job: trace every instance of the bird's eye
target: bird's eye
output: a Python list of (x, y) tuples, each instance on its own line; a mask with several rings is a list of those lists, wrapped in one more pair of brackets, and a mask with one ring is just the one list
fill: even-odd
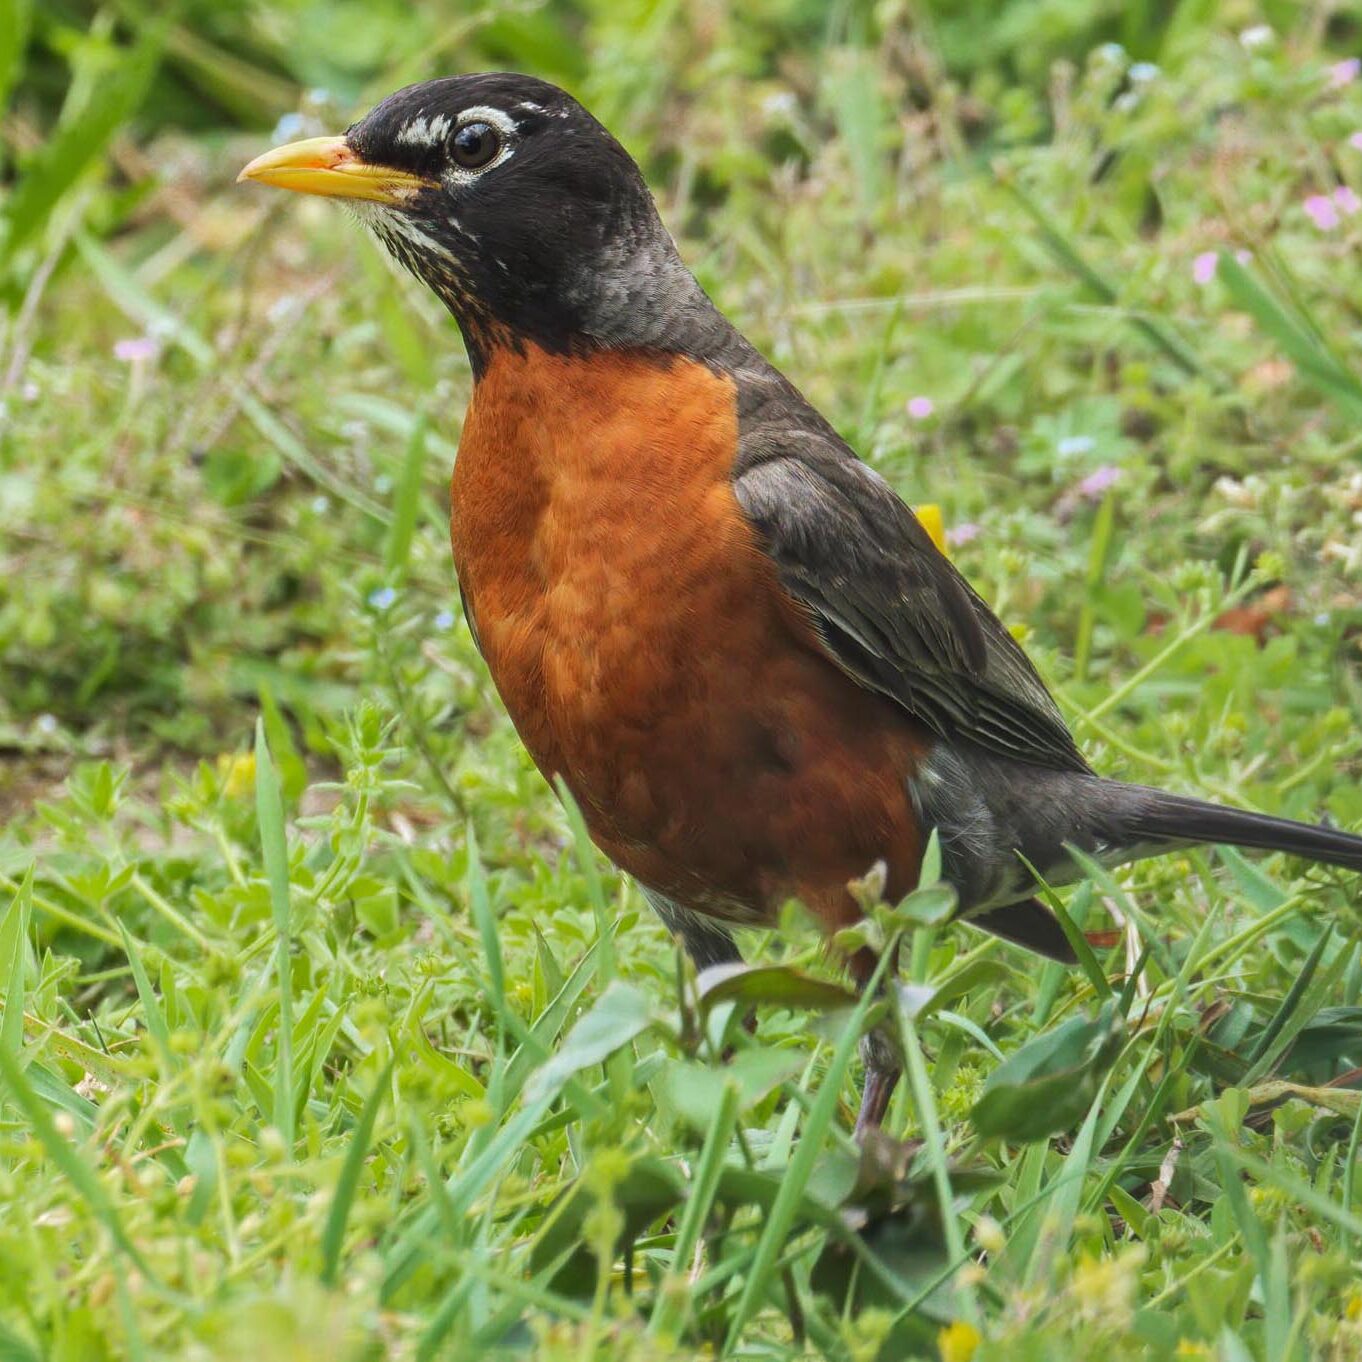
[(488, 165), (498, 154), (502, 145), (501, 134), (489, 124), (484, 122), (471, 122), (458, 129), (452, 140), (452, 157), (456, 164), (463, 169), (476, 170)]

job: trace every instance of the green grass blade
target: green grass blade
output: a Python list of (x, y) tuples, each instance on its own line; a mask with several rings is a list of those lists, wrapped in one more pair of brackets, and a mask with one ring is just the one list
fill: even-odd
[(1093, 634), (1096, 620), (1097, 593), (1104, 583), (1114, 544), (1116, 496), (1115, 488), (1110, 488), (1102, 501), (1094, 525), (1087, 572), (1085, 596), (1079, 619), (1074, 648), (1074, 677), (1080, 683), (1087, 681)]
[(555, 781), (555, 787), (563, 804), (573, 836), (574, 849), (579, 868), (586, 882), (589, 899), (595, 917), (600, 948), (597, 959), (597, 983), (603, 989), (615, 977), (615, 953), (604, 889), (599, 870), (596, 851), (588, 832), (580, 809), (563, 779), (559, 776)]
[(60, 123), (53, 137), (28, 167), (0, 212), (4, 230), (0, 238), (0, 266), (41, 230), (70, 189), (142, 103), (158, 67), (165, 30), (163, 23), (145, 25), (133, 49), (112, 67), (111, 75), (97, 84), (87, 104)]
[(321, 1240), (323, 1264), (319, 1280), (328, 1287), (336, 1285), (338, 1277), (346, 1225), (357, 1194), (360, 1179), (382, 1101), (388, 1089), (394, 1061), (390, 1060), (375, 1082), (365, 1101), (352, 1135), (328, 1213)]
[(488, 893), (485, 873), (474, 828), (470, 823), (466, 829), (467, 849), (467, 888), (470, 912), (481, 939), (487, 971), (487, 991), (494, 1013), (503, 1024), (506, 1012), (505, 975), (497, 924)]
[(406, 577), (413, 538), (420, 510), (423, 476), (426, 460), (428, 443), (426, 438), (428, 423), (424, 415), (419, 415), (414, 424), (408, 444), (393, 510), (393, 518), (388, 528), (384, 562), (390, 574), (398, 578)]
[[(999, 172), (1000, 179), (1035, 225), (1045, 246), (1061, 266), (1105, 304), (1114, 305), (1118, 302), (1118, 291), (1090, 265), (1075, 242), (1021, 185), (1010, 170), (1003, 168)], [(1208, 377), (1195, 354), (1172, 332), (1147, 318), (1138, 316), (1131, 319), (1131, 325), (1187, 374)]]
[(31, 26), (33, 8), (32, 0), (0, 0), (0, 114), (7, 110), (10, 92), (15, 88), (22, 73)]
[(35, 864), (30, 862), (0, 925), (0, 969), (4, 976), (4, 1014), (0, 1024), (0, 1047), (17, 1058), (22, 1050), (23, 1036), (23, 1017), (26, 999), (25, 972), (27, 948), (27, 928), (31, 909)]
[(730, 1318), (722, 1356), (731, 1355), (749, 1321), (756, 1312), (772, 1282), (799, 1205), (838, 1108), (841, 1085), (888, 964), (896, 953), (896, 945), (885, 949), (875, 973), (839, 1037), (821, 1085), (805, 1119), (803, 1130), (762, 1231), (741, 1296)]
[[(1297, 988), (1294, 982), (1288, 998), (1277, 1011), (1272, 1022), (1274, 1033), (1248, 1070), (1239, 1081), (1242, 1086), (1252, 1086), (1272, 1071), (1298, 1035), (1323, 1008), (1336, 996), (1339, 982), (1350, 963), (1351, 952), (1343, 948), (1315, 979), (1307, 978), (1303, 987)], [(1326, 938), (1333, 936), (1331, 931), (1325, 934)]]
[(648, 1335), (654, 1338), (673, 1338), (685, 1321), (684, 1279), (712, 1207), (724, 1161), (739, 1112), (739, 1088), (731, 1081), (725, 1084), (693, 1175), (672, 1251), (669, 1282), (660, 1289), (648, 1326)]
[[(953, 1260), (965, 1255), (965, 1237), (954, 1208), (954, 1197), (938, 1113), (926, 1060), (916, 1029), (904, 1006), (900, 992), (894, 989), (899, 1030), (906, 1063), (905, 1070), (935, 1187), (947, 1250)], [(972, 1322), (978, 1320), (978, 1309), (972, 1288), (966, 1287), (961, 1291), (962, 1317)]]
[(93, 1169), (58, 1131), (46, 1105), (29, 1082), (20, 1058), (0, 1046), (0, 1080), (33, 1129), (34, 1135), (52, 1161), (94, 1213), (105, 1225), (115, 1242), (151, 1281), (157, 1279), (128, 1235), (115, 1207)]
[[(1290, 989), (1247, 1057), (1250, 1074), (1257, 1078), (1256, 1067), (1267, 1053), (1297, 1008), (1311, 983), (1333, 934), (1331, 928), (1326, 928), (1320, 935), (1305, 963), (1293, 979)], [(1253, 1078), (1246, 1076), (1243, 1086), (1252, 1086)]]
[(1342, 367), (1231, 254), (1222, 252), (1219, 259), (1218, 272), (1227, 290), (1237, 305), (1252, 316), (1265, 333), (1272, 338), (1301, 374), (1325, 394), (1335, 400), (1351, 418), (1362, 417), (1362, 382)]
[[(1095, 1137), (1111, 1078), (1110, 1072), (1103, 1079), (1068, 1155), (1060, 1166), (1060, 1173), (1046, 1190), (1048, 1194), (1037, 1209), (1037, 1217), (1042, 1220), (1041, 1242), (1060, 1254), (1066, 1252), (1081, 1199), (1084, 1182), (1096, 1152)], [(1027, 1280), (1032, 1285), (1038, 1283), (1049, 1269), (1051, 1254), (1036, 1252), (1031, 1259)]]
[(158, 997), (145, 970), (140, 954), (125, 927), (120, 921), (119, 925), (124, 941), (124, 949), (130, 964), (148, 1032), (162, 1061), (166, 1075), (171, 1075), (177, 1067), (171, 1045), (169, 1029)]
[(255, 741), (256, 810), (264, 866), (268, 883), (276, 936), (275, 959), (279, 1004), (272, 1120), (291, 1153), (294, 1141), (292, 989), (290, 951), (291, 913), (288, 856), (282, 795), (266, 737), (263, 719), (257, 719)]
[(0, 1321), (0, 1362), (44, 1362), (43, 1355), (6, 1324)]

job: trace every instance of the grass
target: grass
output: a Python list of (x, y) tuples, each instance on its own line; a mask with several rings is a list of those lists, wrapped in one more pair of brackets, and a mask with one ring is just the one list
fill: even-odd
[[(1063, 893), (1065, 915), (1104, 941), (1071, 973), (941, 919), (935, 889), (870, 914), (866, 938), (903, 942), (903, 971), (885, 1004), (859, 1003), (799, 911), (741, 945), (767, 966), (701, 990), (637, 893), (600, 860), (516, 743), (457, 610), (443, 499), (470, 380), (453, 325), (337, 212), (231, 186), (278, 116), (326, 131), (378, 93), (436, 70), (509, 63), (572, 82), (642, 156), (669, 222), (708, 289), (910, 501), (940, 503), (959, 566), (1025, 638), (1099, 769), (1291, 815), (1362, 826), (1362, 499), (1356, 431), (1362, 213), (1319, 227), (1305, 199), (1362, 185), (1362, 81), (1342, 79), (1360, 15), (1279, 9), (1266, 36), (1247, 7), (1008, 3), (993, 24), (967, 6), (754, 5), (737, 11), (582, 3), (450, 15), (443, 6), (260, 6), (261, 24), (204, 4), (140, 26), (137, 7), (0, 3), (0, 89), (14, 89), (1, 131), (12, 172), (0, 208), (0, 1356), (12, 1361), (118, 1358), (853, 1358), (1352, 1358), (1360, 1356), (1362, 966), (1352, 877), (1224, 851), (1163, 858)], [(909, 1062), (883, 1142), (861, 1162), (851, 1141), (863, 1027), (895, 1027)]]

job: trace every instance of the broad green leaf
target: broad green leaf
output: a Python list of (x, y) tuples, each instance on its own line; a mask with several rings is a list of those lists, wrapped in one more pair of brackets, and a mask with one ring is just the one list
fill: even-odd
[(578, 1020), (551, 1059), (534, 1074), (525, 1085), (525, 1102), (532, 1104), (541, 1097), (560, 1088), (565, 1080), (591, 1065), (601, 1062), (629, 1043), (657, 1020), (648, 995), (635, 986), (617, 980), (608, 986), (588, 1012)]
[(801, 1070), (807, 1058), (802, 1052), (785, 1049), (751, 1049), (742, 1051), (721, 1068), (680, 1060), (668, 1060), (654, 1082), (659, 1101), (677, 1112), (690, 1125), (701, 1132), (709, 1129), (717, 1106), (723, 1099), (726, 1088), (734, 1088), (739, 1112), (745, 1111), (759, 1102), (777, 1086)]
[(721, 1002), (735, 1002), (748, 1005), (769, 1005), (799, 1009), (825, 1011), (843, 1010), (857, 1005), (858, 995), (846, 987), (809, 976), (789, 967), (776, 965), (745, 965), (736, 963), (712, 966), (701, 973), (698, 982), (701, 1012), (705, 1015)]
[(1039, 1140), (1071, 1128), (1088, 1110), (1106, 1072), (1119, 1052), (1125, 1029), (1114, 1003), (1108, 1003), (1096, 1019), (1076, 1017), (1027, 1043), (989, 1076), (982, 1096), (973, 1109), (972, 1120), (981, 1134), (1019, 1141)]

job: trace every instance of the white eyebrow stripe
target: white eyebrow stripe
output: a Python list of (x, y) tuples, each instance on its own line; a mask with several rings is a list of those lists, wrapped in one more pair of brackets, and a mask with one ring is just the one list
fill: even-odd
[(447, 114), (438, 114), (428, 119), (423, 115), (417, 116), (402, 127), (397, 134), (395, 140), (400, 144), (430, 147), (437, 145), (447, 136), (451, 126), (451, 120)]
[(490, 124), (507, 137), (517, 131), (518, 125), (514, 117), (502, 109), (491, 106), (471, 106), (461, 111), (458, 121), (460, 126), (475, 122), (485, 122)]

